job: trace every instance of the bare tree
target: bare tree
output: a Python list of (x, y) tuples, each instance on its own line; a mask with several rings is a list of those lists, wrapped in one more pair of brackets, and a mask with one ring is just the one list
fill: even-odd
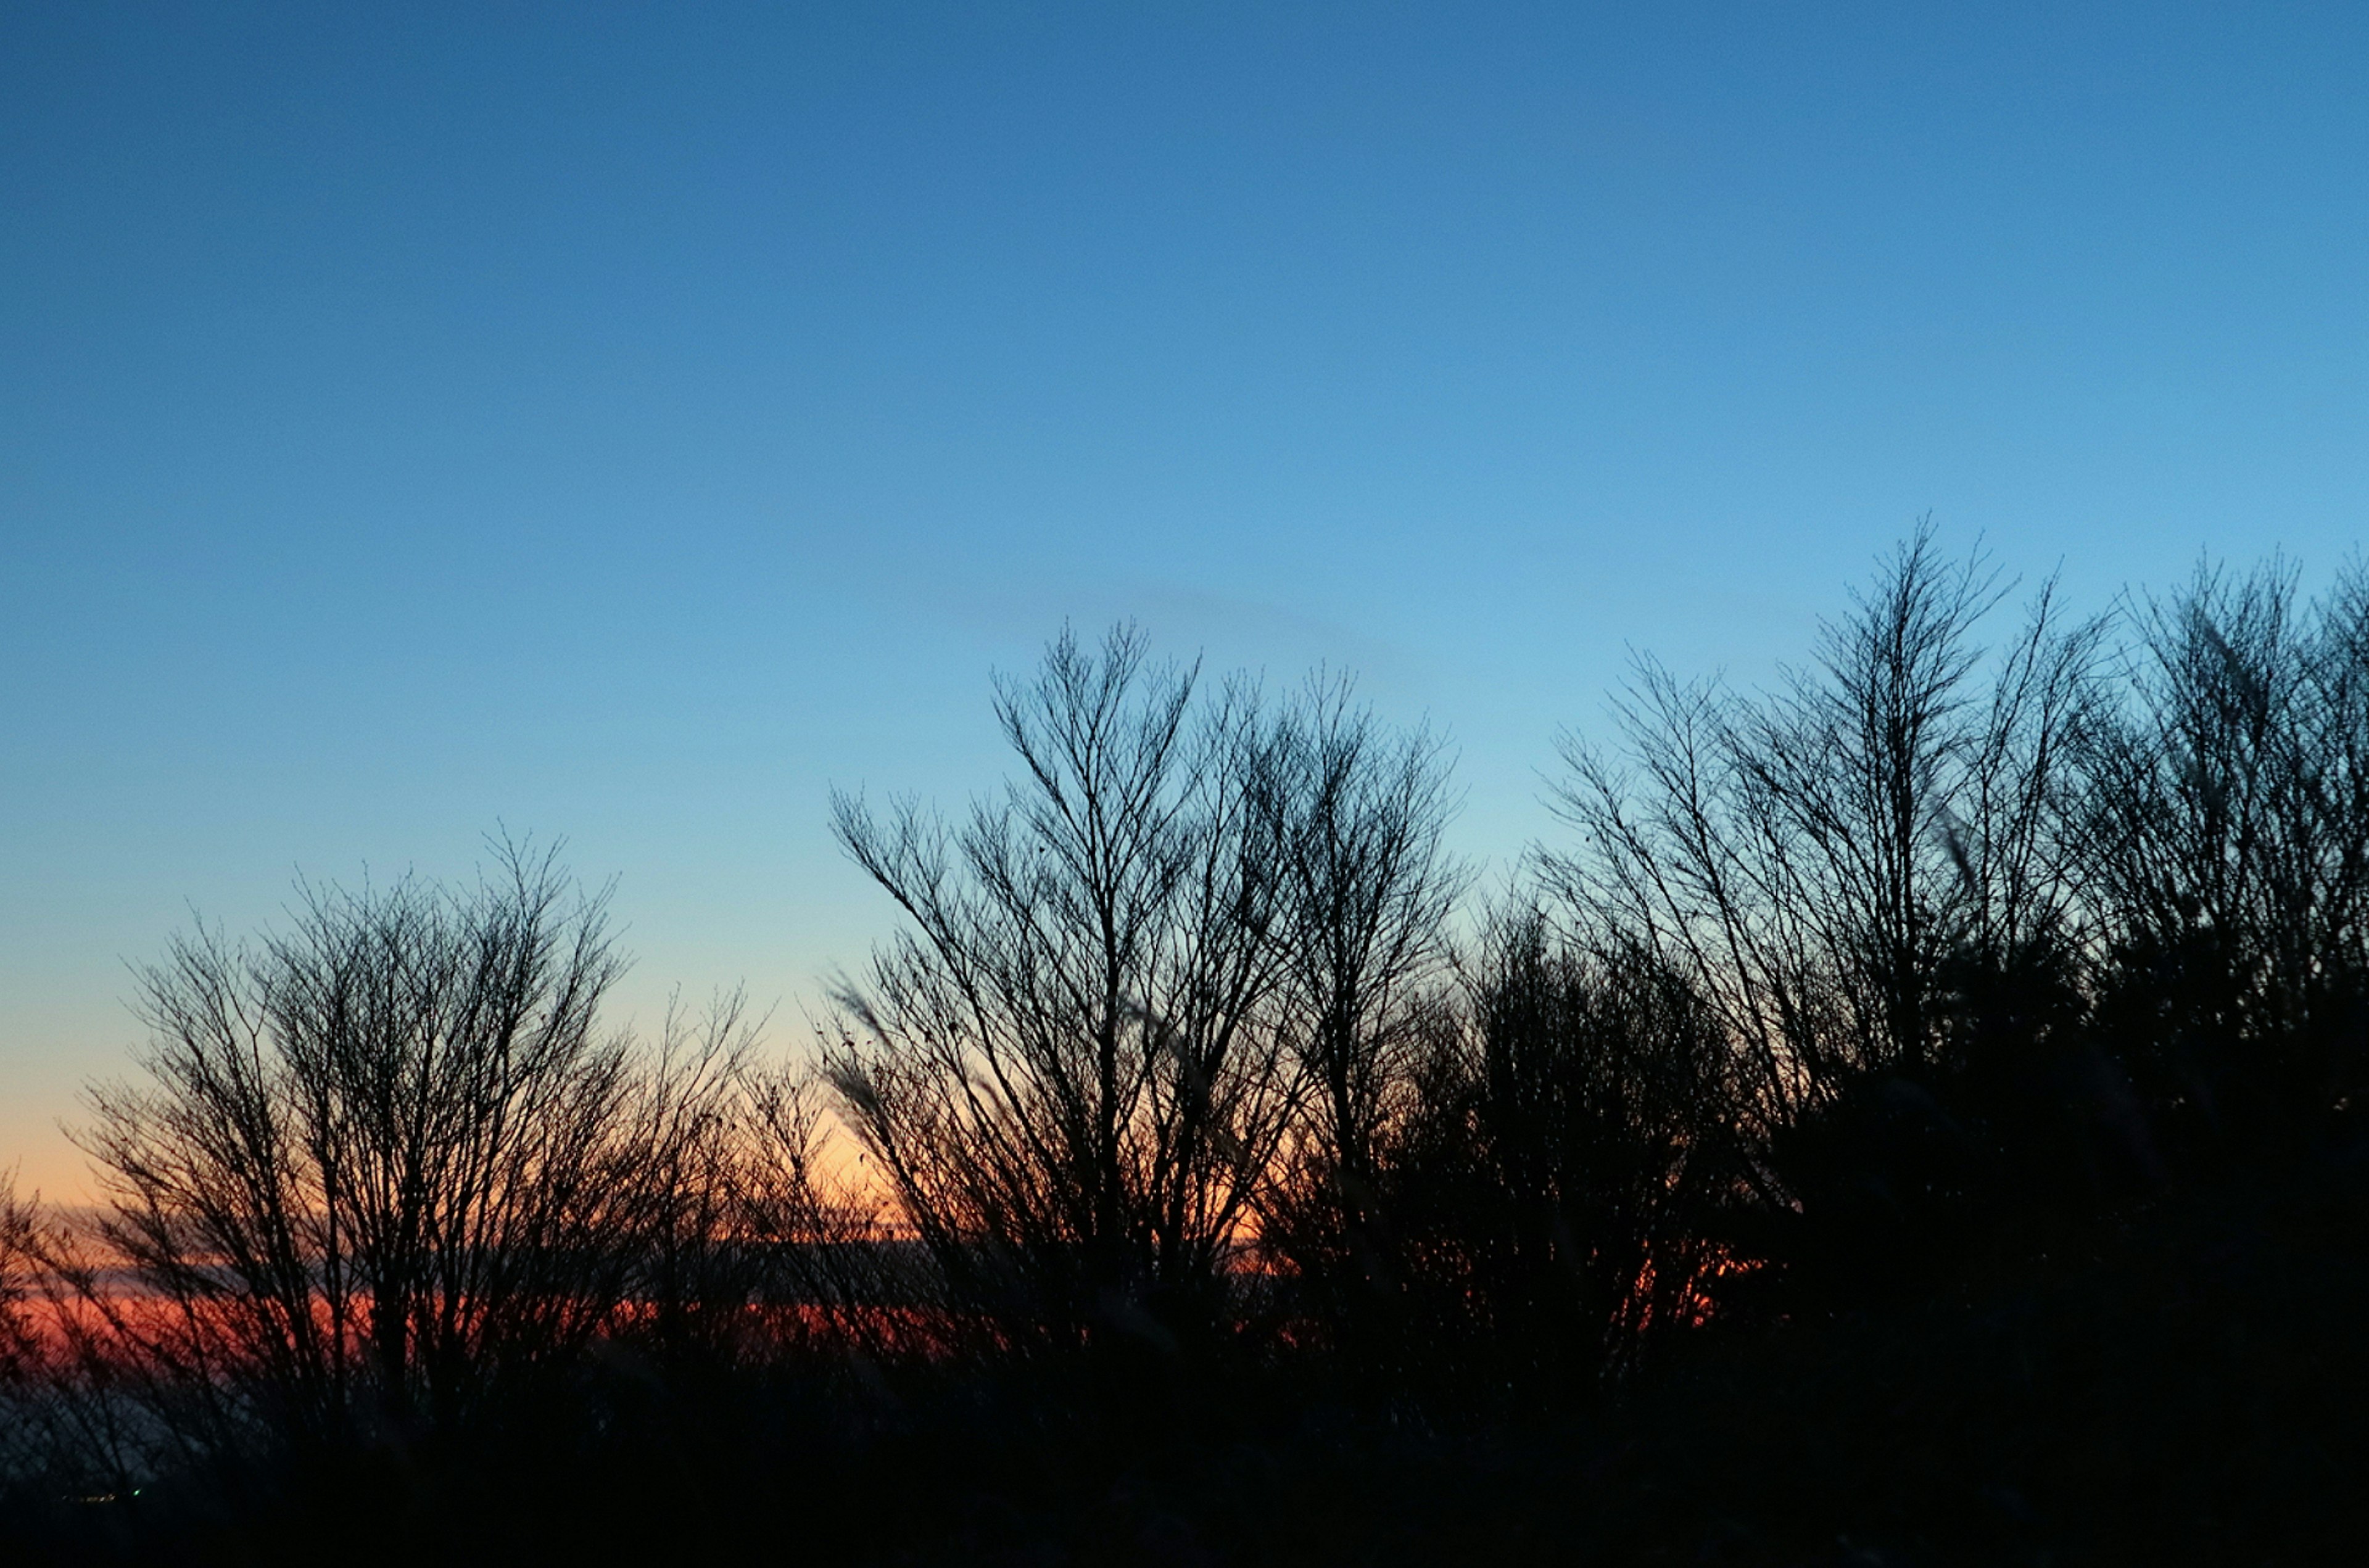
[(1551, 1342), (1559, 1328), (1596, 1347), (1597, 1368), (1617, 1377), (1638, 1365), (1648, 1341), (1691, 1323), (1702, 1306), (1708, 1278), (1721, 1262), (1719, 1211), (1750, 1178), (1735, 1138), (1739, 1089), (1725, 1033), (1682, 973), (1649, 949), (1603, 955), (1555, 940), (1542, 917), (1526, 912), (1500, 926), (1476, 988), (1479, 1069), (1472, 1085), (1478, 1149), (1509, 1206), (1492, 1285), (1509, 1321)]
[(38, 1422), (33, 1406), (43, 1357), (33, 1311), (40, 1264), (42, 1226), (36, 1201), (19, 1197), (12, 1170), (0, 1176), (0, 1488), (6, 1488), (38, 1460), (32, 1440)]
[(141, 1370), (167, 1425), (214, 1421), (214, 1436), (253, 1427), (301, 1446), (467, 1421), (507, 1382), (574, 1356), (630, 1296), (652, 1246), (677, 1222), (679, 1157), (727, 1070), (713, 1049), (644, 1064), (628, 1040), (599, 1028), (598, 1005), (623, 967), (607, 932), (602, 898), (579, 895), (552, 859), (503, 844), (492, 874), (474, 888), (305, 889), (291, 931), (247, 946), (200, 929), (141, 976), (152, 1037), (140, 1083), (95, 1086), (80, 1143), (98, 1163), (108, 1204), (91, 1229), (97, 1256), (81, 1297), (103, 1320), (112, 1360)]
[(1649, 660), (1618, 709), (1626, 761), (1568, 738), (1558, 807), (1583, 840), (1578, 853), (1546, 857), (1547, 875), (1600, 942), (1642, 942), (1680, 963), (1754, 1061), (1777, 1122), (1821, 1101), (1855, 1073), (1931, 1070), (1947, 1047), (1949, 967), (1972, 946), (2002, 957), (2056, 936), (2071, 900), (2062, 855), (2072, 739), (2090, 705), (2099, 628), (2065, 624), (2051, 587), (2042, 589), (2018, 638), (1987, 664), (1974, 632), (2003, 591), (1979, 555), (1946, 563), (1923, 527), (1886, 563), (1850, 616), (1823, 627), (1819, 660), (1757, 703), (1708, 684), (1684, 684)]
[(2318, 604), (2299, 603), (2295, 568), (2278, 561), (2241, 578), (2205, 567), (2181, 593), (2140, 604), (2129, 702), (2098, 725), (2086, 750), (2089, 885), (2122, 977), (2108, 1004), (2114, 1021), (2180, 1122), (2255, 1136), (2299, 1128), (2347, 1109), (2363, 1088), (2361, 1038), (2369, 1022), (2369, 578), (2356, 564)]
[(694, 1013), (672, 999), (656, 1053), (635, 1064), (623, 1105), (620, 1142), (636, 1162), (633, 1185), (622, 1192), (613, 1242), (628, 1269), (623, 1297), (631, 1313), (617, 1328), (660, 1354), (730, 1357), (746, 1350), (750, 1300), (761, 1288), (763, 1271), (747, 1241), (743, 1198), (755, 1110), (755, 1054), (765, 1019), (750, 1016), (742, 992), (719, 993), (704, 1011)]
[(1280, 978), (1278, 843), (1258, 779), (1273, 764), (1247, 692), (1231, 689), (1196, 712), (1194, 670), (1148, 665), (1141, 635), (1121, 627), (1091, 653), (1065, 631), (1033, 680), (1000, 680), (995, 710), (1024, 775), (954, 829), (906, 800), (879, 818), (859, 798), (836, 797), (836, 830), (848, 852), (903, 908), (912, 925), (876, 954), (868, 983), (841, 991), (851, 1027), (830, 1064), (849, 1118), (895, 1189), (903, 1215), (972, 1299), (997, 1305), (1008, 1325), (1042, 1324), (1061, 1336), (1113, 1332), (1162, 1338), (1176, 1322), (1210, 1322), (1239, 1220), (1275, 1148), (1285, 1107), (1279, 1047), (1265, 1017)]
[(1367, 1179), (1390, 1087), (1402, 1077), (1411, 1016), (1448, 954), (1448, 917), (1469, 876), (1442, 846), (1451, 804), (1441, 745), (1425, 728), (1396, 736), (1382, 730), (1368, 709), (1352, 706), (1346, 681), (1312, 686), (1282, 727), (1278, 758), (1289, 917), (1283, 928), (1296, 1021), (1291, 1035), (1303, 1070), (1312, 1082), (1314, 1134), (1340, 1170)]
[(1494, 915), (1473, 943), (1457, 1003), (1430, 1008), (1406, 1068), (1409, 1082), (1375, 1146), (1375, 1205), (1389, 1223), (1395, 1276), (1374, 1301), (1321, 1294), (1308, 1304), (1393, 1390), (1445, 1376), (1450, 1387), (1505, 1387), (1518, 1399), (1558, 1396), (1633, 1373), (1661, 1340), (1702, 1320), (1714, 1279), (1729, 1261), (1727, 1211), (1749, 1194), (1752, 1176), (1739, 1128), (1737, 1059), (1720, 1019), (1665, 955), (1643, 949), (1608, 955), (1570, 939), (1538, 908), (1517, 906)]
[(883, 1208), (887, 1196), (867, 1180), (835, 1135), (828, 1106), (829, 1086), (799, 1070), (785, 1068), (750, 1079), (734, 1187), (738, 1243), (756, 1266), (750, 1303), (765, 1332), (765, 1350), (860, 1354), (876, 1362), (967, 1346), (971, 1324), (955, 1313), (917, 1242), (899, 1233)]
[(1351, 1288), (1332, 1309), (1355, 1317), (1387, 1295), (1397, 1273), (1378, 1207), (1380, 1150), (1413, 1084), (1412, 1057), (1435, 1013), (1449, 955), (1448, 917), (1470, 876), (1442, 845), (1452, 806), (1443, 747), (1425, 728), (1394, 734), (1353, 701), (1348, 681), (1314, 680), (1277, 724), (1271, 782), (1287, 905), (1276, 931), (1285, 953), (1282, 1026), (1291, 1052), (1300, 1109), (1263, 1207), (1262, 1242), (1310, 1286)]
[(38, 1199), (21, 1198), (16, 1189), (14, 1169), (0, 1177), (0, 1378), (17, 1366), (31, 1334), (25, 1313), (37, 1269), (39, 1222)]

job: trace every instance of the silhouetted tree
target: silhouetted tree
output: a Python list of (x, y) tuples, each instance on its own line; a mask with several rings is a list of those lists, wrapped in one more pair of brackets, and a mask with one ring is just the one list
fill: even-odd
[(1682, 973), (1649, 949), (1603, 956), (1557, 935), (1540, 912), (1518, 910), (1484, 932), (1460, 1028), (1435, 1032), (1416, 1079), (1417, 1095), (1384, 1149), (1379, 1183), (1402, 1239), (1413, 1337), (1400, 1352), (1411, 1363), (1445, 1361), (1465, 1379), (1511, 1379), (1530, 1398), (1633, 1371), (1656, 1340), (1702, 1316), (1711, 1278), (1729, 1263), (1722, 1210), (1746, 1196), (1752, 1173), (1739, 1140), (1737, 1060), (1721, 1022)]
[(750, 1242), (743, 1198), (758, 1109), (753, 1057), (763, 1021), (750, 1018), (738, 991), (718, 996), (704, 1013), (694, 1015), (671, 1001), (657, 1051), (629, 1073), (620, 1127), (622, 1146), (638, 1162), (633, 1209), (609, 1239), (629, 1268), (621, 1302), (630, 1307), (624, 1322), (605, 1326), (664, 1355), (730, 1359), (743, 1348), (750, 1305), (764, 1286), (765, 1260)]
[(735, 1233), (758, 1266), (750, 1298), (766, 1323), (770, 1352), (793, 1347), (829, 1353), (858, 1351), (875, 1360), (942, 1349), (954, 1342), (939, 1282), (882, 1213), (887, 1196), (862, 1179), (834, 1150), (827, 1120), (826, 1087), (798, 1070), (784, 1070), (753, 1078), (733, 1185), (737, 1208)]
[(106, 1204), (92, 1227), (83, 1299), (154, 1420), (183, 1438), (226, 1444), (251, 1431), (303, 1449), (332, 1448), (367, 1434), (449, 1429), (474, 1418), (506, 1384), (571, 1359), (647, 1277), (640, 1272), (681, 1221), (676, 1176), (728, 1070), (712, 1049), (644, 1064), (627, 1038), (601, 1032), (597, 1008), (620, 969), (600, 899), (577, 893), (554, 863), (504, 844), (493, 874), (473, 888), (306, 889), (291, 931), (246, 946), (200, 929), (141, 976), (152, 1036), (142, 1082), (94, 1087), (81, 1144), (97, 1163)]
[(876, 818), (859, 798), (835, 797), (835, 828), (849, 854), (900, 904), (911, 925), (876, 955), (868, 981), (841, 993), (852, 1026), (830, 1068), (850, 1119), (895, 1191), (902, 1213), (970, 1300), (994, 1309), (1008, 1331), (1166, 1340), (1179, 1326), (1217, 1321), (1238, 1226), (1276, 1149), (1287, 1107), (1280, 1044), (1268, 1018), (1282, 974), (1283, 855), (1263, 774), (1275, 765), (1247, 692), (1232, 689), (1196, 709), (1194, 670), (1148, 665), (1141, 635), (1122, 627), (1091, 653), (1065, 631), (1033, 680), (1000, 680), (995, 709), (1024, 776), (954, 829), (906, 800)]
[(37, 1423), (32, 1407), (42, 1358), (32, 1308), (40, 1268), (40, 1224), (35, 1202), (18, 1196), (13, 1169), (0, 1179), (0, 1492), (4, 1492), (40, 1461), (34, 1443)]
[(1352, 701), (1348, 683), (1314, 681), (1280, 719), (1272, 772), (1286, 904), (1276, 930), (1286, 956), (1280, 1025), (1289, 1045), (1299, 1107), (1262, 1207), (1261, 1241), (1348, 1330), (1354, 1320), (1388, 1307), (1399, 1285), (1387, 1216), (1379, 1210), (1379, 1152), (1413, 1087), (1413, 1059), (1436, 1014), (1449, 950), (1448, 919), (1468, 875), (1441, 845), (1451, 806), (1443, 750), (1425, 729), (1393, 734)]
[(2099, 631), (2093, 623), (2065, 626), (2052, 589), (2043, 589), (2020, 636), (1993, 662), (1987, 694), (1974, 626), (2000, 596), (1995, 575), (1977, 557), (1945, 563), (1923, 527), (1888, 562), (1849, 618), (1822, 627), (1820, 658), (1759, 702), (1677, 678), (1649, 660), (1616, 710), (1626, 748), (1619, 758), (1571, 737), (1563, 744), (1570, 773), (1555, 801), (1582, 838), (1578, 851), (1547, 857), (1549, 877), (1592, 928), (1613, 941), (1642, 940), (1683, 965), (1758, 1063), (1777, 1120), (1818, 1103), (1860, 1072), (1924, 1073), (1947, 1051), (1946, 967), (1971, 948), (1998, 962), (2059, 941), (2068, 897), (2058, 853), (2072, 736), (2089, 708)]
[(2012, 642), (1987, 655), (1974, 635), (2003, 590), (1979, 555), (1947, 562), (1922, 526), (1883, 567), (1848, 617), (1822, 626), (1818, 661), (1758, 700), (1675, 678), (1649, 660), (1617, 711), (1625, 749), (1615, 754), (1569, 738), (1557, 807), (1581, 835), (1576, 852), (1545, 857), (1545, 873), (1596, 951), (1658, 954), (1713, 1011), (1737, 1055), (1738, 1114), (1768, 1224), (1738, 1239), (1744, 1250), (1859, 1259), (1930, 1254), (1998, 1186), (2000, 1127), (1986, 1124), (1963, 1093), (1970, 1072), (1996, 1081), (2070, 1082), (2086, 958), (2096, 944), (2082, 890), (2077, 751), (2098, 714), (2101, 624), (2068, 621), (2044, 587)]
[(37, 1267), (36, 1240), (39, 1230), (37, 1201), (20, 1197), (15, 1185), (15, 1170), (0, 1178), (0, 1375), (17, 1365), (17, 1354), (27, 1343), (30, 1333), (25, 1311)]
[(2105, 1004), (2110, 1029), (2176, 1132), (2191, 1146), (2315, 1138), (2351, 1113), (2369, 1061), (2369, 578), (2355, 565), (2319, 604), (2299, 605), (2294, 569), (2276, 562), (2240, 578), (2206, 568), (2180, 593), (2139, 606), (2130, 699), (2097, 727), (2085, 752), (2090, 889), (2115, 967)]

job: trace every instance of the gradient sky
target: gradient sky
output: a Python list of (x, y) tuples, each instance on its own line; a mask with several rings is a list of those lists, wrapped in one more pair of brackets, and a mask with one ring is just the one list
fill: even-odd
[(1594, 724), (1631, 646), (1758, 681), (1918, 514), (2030, 576), (2061, 568), (2081, 603), (2282, 546), (2317, 575), (2352, 551), (2369, 489), (2369, 8), (2340, 6), (37, 6), (0, 10), (0, 1158), (56, 1193), (82, 1179), (55, 1123), (139, 1041), (125, 971), (199, 912), (240, 932), (278, 918), (292, 877), (465, 874), (493, 826), (566, 839), (581, 875), (612, 877), (636, 967), (623, 1012), (654, 1024), (667, 995), (745, 981), (791, 1049), (830, 970), (856, 965), (889, 920), (825, 833), (831, 782), (961, 798), (1001, 776), (987, 675), (1028, 665), (1059, 624), (1139, 618), (1162, 648), (1288, 681), (1320, 660), (1354, 670), (1382, 713), (1444, 726), (1460, 751), (1459, 846), (1498, 876), (1551, 824), (1536, 798), (1558, 727)]

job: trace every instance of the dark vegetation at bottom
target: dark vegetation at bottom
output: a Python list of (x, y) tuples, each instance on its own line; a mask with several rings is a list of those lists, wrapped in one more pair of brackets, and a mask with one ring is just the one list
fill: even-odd
[(1930, 1295), (1696, 1341), (1639, 1385), (1574, 1411), (1548, 1409), (1503, 1387), (1426, 1410), (1301, 1369), (1138, 1356), (982, 1369), (662, 1366), (617, 1353), (588, 1366), (545, 1405), (450, 1450), (361, 1452), (334, 1473), (294, 1476), (274, 1468), (190, 1477), (130, 1505), (54, 1505), (10, 1509), (11, 1561), (345, 1563), (741, 1561), (927, 1564), (1608, 1562), (1826, 1563), (2318, 1562), (2348, 1560), (2369, 1527), (2369, 1158), (2352, 1149), (2280, 1173), (2147, 1203), (2112, 1221), (1958, 1270)]
[(761, 1070), (732, 1001), (644, 1046), (604, 1026), (599, 1002), (621, 968), (599, 899), (512, 847), (476, 888), (305, 889), (289, 931), (244, 945), (200, 929), (140, 978), (152, 1039), (135, 1083), (95, 1085), (82, 1139), (106, 1185), (89, 1214), (0, 1196), (0, 1526), (14, 1562), (812, 1561), (852, 1563), (2320, 1562), (2358, 1554), (2369, 1378), (2369, 568), (2306, 604), (2278, 565), (2075, 623), (2043, 590), (2003, 646), (1972, 640), (2000, 592), (1978, 559), (1948, 564), (1920, 532), (1775, 691), (1747, 697), (1641, 665), (1609, 750), (1570, 741), (1556, 801), (1574, 841), (1534, 857), (1521, 895), (1460, 927), (1444, 754), (1320, 683), (1277, 705), (1243, 681), (1208, 701), (1123, 629), (1094, 653), (1066, 635), (996, 704), (1020, 776), (952, 824), (907, 801), (834, 803), (841, 841), (908, 917), (826, 1029), (814, 1072)]

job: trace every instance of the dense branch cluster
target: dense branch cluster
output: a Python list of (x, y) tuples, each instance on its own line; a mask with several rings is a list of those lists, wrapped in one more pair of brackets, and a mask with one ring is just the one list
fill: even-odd
[(838, 840), (904, 913), (902, 928), (840, 992), (811, 1073), (763, 1069), (735, 1002), (646, 1045), (603, 1029), (598, 1012), (622, 967), (603, 914), (548, 858), (509, 848), (478, 887), (305, 891), (286, 932), (244, 946), (200, 930), (140, 977), (152, 1040), (134, 1082), (95, 1087), (81, 1141), (107, 1185), (93, 1216), (0, 1206), (0, 1465), (104, 1489), (236, 1450), (312, 1455), (475, 1432), (597, 1356), (1081, 1358), (1094, 1364), (1298, 1356), (1368, 1389), (1584, 1393), (1638, 1375), (1690, 1333), (1829, 1310), (2230, 1164), (2293, 1158), (2353, 1137), (2369, 1060), (2369, 578), (2355, 569), (2315, 602), (2278, 564), (2082, 620), (2043, 586), (2000, 642), (1985, 640), (2011, 593), (1979, 556), (1951, 560), (1920, 530), (1771, 691), (1747, 693), (1641, 662), (1603, 742), (1568, 736), (1551, 802), (1569, 830), (1487, 910), (1445, 840), (1456, 800), (1438, 737), (1389, 727), (1333, 679), (1282, 694), (1153, 660), (1136, 631), (1055, 641), (1039, 670), (995, 688), (1014, 777), (951, 820), (910, 799), (835, 798)]

